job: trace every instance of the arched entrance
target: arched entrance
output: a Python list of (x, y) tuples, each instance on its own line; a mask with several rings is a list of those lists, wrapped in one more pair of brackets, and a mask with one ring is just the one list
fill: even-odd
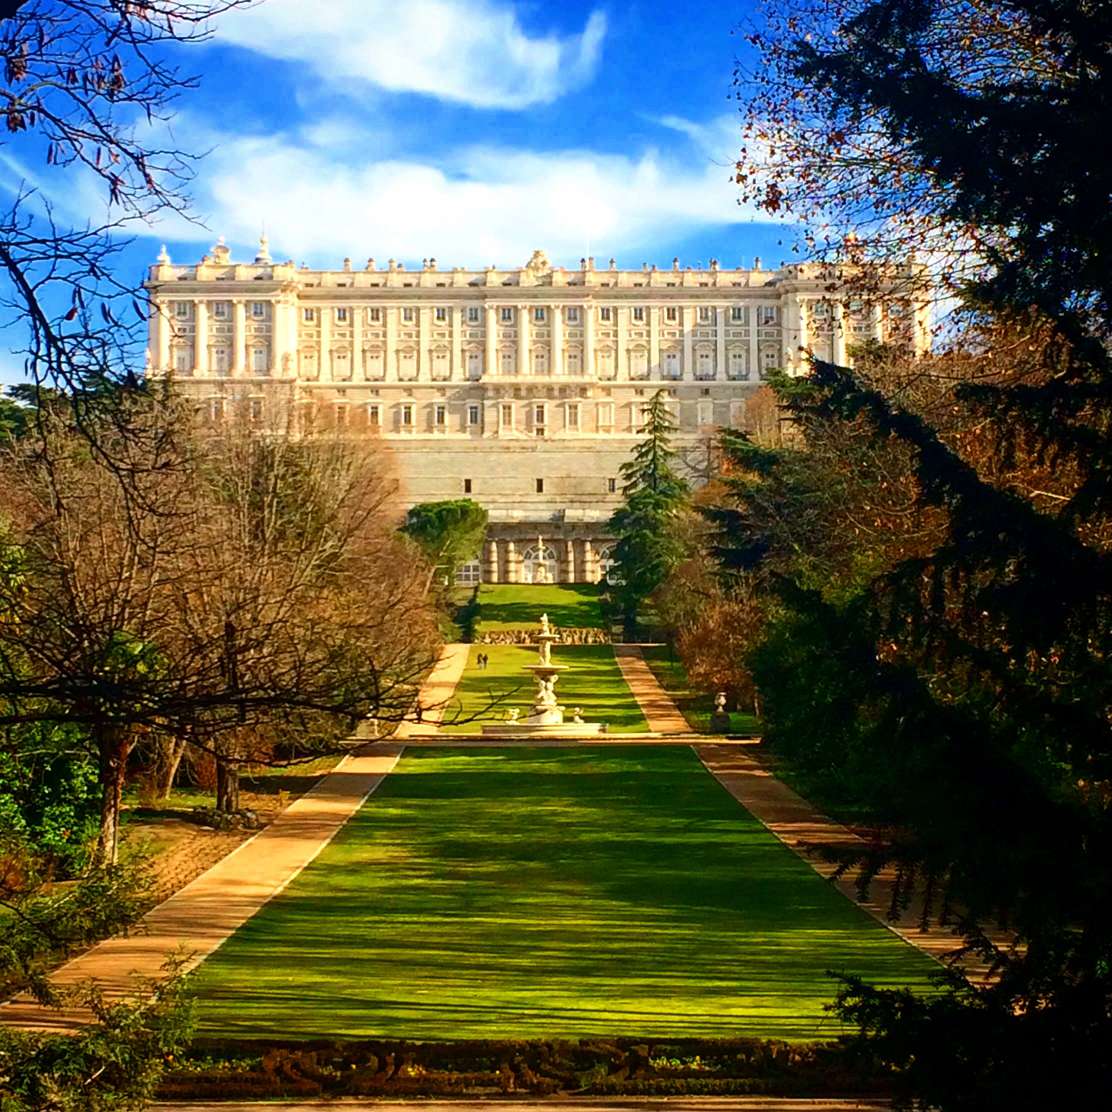
[(615, 570), (616, 562), (613, 553), (613, 546), (608, 546), (601, 549), (598, 554), (599, 582), (616, 585), (618, 581), (618, 576)]
[(556, 552), (550, 545), (534, 545), (525, 549), (522, 558), (522, 581), (529, 584), (555, 583), (557, 574)]

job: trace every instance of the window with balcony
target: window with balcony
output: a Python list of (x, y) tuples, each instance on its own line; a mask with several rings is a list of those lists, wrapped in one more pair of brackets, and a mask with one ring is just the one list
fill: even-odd
[(381, 318), (382, 312), (380, 308), (376, 307), (367, 308), (367, 319), (369, 323), (377, 324), (381, 322)]
[(315, 310), (312, 308), (303, 308), (302, 315), (302, 319), (304, 323), (313, 323), (315, 320)]
[(544, 307), (539, 306), (534, 308), (533, 313), (533, 318), (534, 322), (543, 324), (546, 319), (546, 311)]
[(669, 323), (677, 323), (679, 318), (678, 308), (674, 306), (669, 306), (665, 308), (665, 321)]
[(579, 306), (569, 306), (566, 310), (566, 320), (569, 325), (578, 325), (581, 319)]
[(737, 324), (743, 324), (745, 321), (745, 308), (742, 306), (732, 306), (730, 312), (730, 318), (732, 323)]
[(349, 310), (345, 307), (337, 307), (335, 310), (335, 318), (338, 323), (347, 323), (349, 319)]
[(402, 321), (405, 323), (412, 323), (415, 318), (415, 313), (413, 307), (402, 307)]
[(213, 302), (212, 309), (212, 314), (215, 320), (225, 320), (229, 319), (229, 303), (225, 301)]
[(599, 310), (599, 315), (600, 321), (609, 322), (612, 320), (612, 308), (609, 306), (602, 306)]
[(514, 426), (514, 408), (512, 403), (503, 403), (500, 407), (500, 424), (502, 428), (512, 430)]
[(448, 309), (445, 307), (439, 306), (434, 308), (434, 318), (437, 323), (446, 323), (448, 319)]
[(475, 306), (468, 306), (466, 312), (466, 319), (469, 324), (477, 324), (480, 322), (481, 316), (479, 307)]
[(504, 306), (500, 310), (500, 321), (504, 324), (512, 324), (514, 320), (514, 310), (512, 307)]
[(566, 410), (566, 426), (569, 431), (578, 431), (580, 426), (579, 417), (579, 407), (577, 403), (572, 403), (567, 405)]
[(267, 303), (255, 301), (251, 303), (251, 315), (254, 320), (264, 320), (267, 316)]
[(645, 319), (645, 310), (643, 306), (634, 306), (632, 312), (632, 318), (635, 323), (643, 323)]
[(712, 311), (710, 307), (706, 306), (700, 306), (698, 309), (698, 321), (703, 324), (710, 323), (712, 319)]
[(187, 320), (191, 318), (192, 314), (192, 306), (189, 302), (183, 301), (175, 301), (174, 312), (175, 318), (179, 320)]

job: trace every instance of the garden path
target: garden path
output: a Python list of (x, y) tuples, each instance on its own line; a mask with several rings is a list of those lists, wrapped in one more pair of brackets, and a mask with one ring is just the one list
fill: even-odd
[[(836, 865), (819, 858), (809, 847), (863, 846), (865, 839), (823, 814), (774, 775), (745, 747), (727, 744), (707, 743), (693, 746), (705, 766), (738, 802), (821, 875), (829, 879), (836, 872)], [(861, 901), (852, 870), (834, 882), (845, 895), (906, 941), (941, 962), (961, 945), (960, 937), (943, 928), (935, 927), (929, 931), (920, 930), (922, 899), (916, 898), (892, 920), (888, 919), (895, 886), (895, 870), (888, 867), (879, 873), (870, 885), (868, 901)], [(971, 958), (961, 963), (961, 970), (973, 981), (983, 980), (988, 969), (979, 959)], [(1006, 945), (1007, 937), (1002, 934), (993, 938), (998, 944)]]
[(634, 644), (615, 644), (613, 648), (618, 665), (627, 684), (641, 708), (651, 731), (661, 734), (689, 734), (693, 732), (686, 720), (653, 674), (639, 646)]
[[(310, 863), (395, 766), (403, 746), (380, 745), (367, 755), (349, 755), (311, 790), (291, 804), (271, 824), (147, 914), (134, 934), (105, 940), (61, 967), (50, 979), (59, 987), (95, 979), (109, 998), (126, 995), (136, 987), (135, 977), (158, 978), (167, 959), (180, 954), (190, 969), (204, 959)], [(67, 1031), (90, 1018), (81, 1010), (57, 1011), (43, 1008), (28, 997), (18, 997), (0, 1007), (0, 1023), (16, 1027)]]
[(417, 699), (417, 705), (421, 713), (421, 721), (406, 721), (401, 723), (393, 736), (398, 739), (436, 732), (451, 698), (466, 668), (471, 645), (463, 643), (450, 643), (443, 646), (437, 662), (421, 686)]

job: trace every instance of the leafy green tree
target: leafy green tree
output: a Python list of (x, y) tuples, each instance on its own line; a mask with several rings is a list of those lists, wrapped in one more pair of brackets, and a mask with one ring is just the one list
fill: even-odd
[(687, 504), (688, 486), (676, 471), (677, 456), (670, 443), (677, 428), (669, 412), (666, 391), (658, 390), (644, 408), (643, 438), (622, 468), (624, 503), (611, 517), (608, 528), (616, 540), (613, 552), (617, 574), (616, 597), (628, 627), (632, 627), (642, 606), (684, 556), (686, 549), (680, 526), (682, 512)]
[[(772, 155), (748, 148), (739, 171), (743, 185), (771, 209), (824, 213), (832, 262), (853, 264), (867, 248), (880, 256), (922, 245), (945, 255), (938, 277), (959, 292), (969, 372), (945, 383), (949, 356), (922, 360), (917, 373), (937, 384), (942, 406), (926, 406), (902, 383), (816, 361), (806, 386), (786, 398), (806, 451), (834, 430), (855, 427), (874, 448), (905, 454), (917, 512), (933, 522), (930, 543), (861, 567), (851, 590), (838, 597), (813, 579), (813, 562), (791, 559), (787, 533), (770, 528), (759, 487), (739, 492), (741, 512), (734, 524), (734, 561), (762, 565), (792, 618), (797, 683), (768, 656), (757, 667), (768, 716), (815, 734), (833, 724), (851, 758), (878, 780), (904, 836), (863, 860), (867, 872), (888, 858), (929, 897), (925, 918), (958, 925), (966, 943), (994, 965), (988, 984), (972, 987), (956, 976), (942, 995), (924, 1000), (850, 981), (838, 1000), (841, 1014), (859, 1023), (864, 1044), (904, 1084), (906, 1095), (942, 1109), (1009, 1109), (1102, 1101), (1112, 1082), (1112, 458), (1112, 220), (1105, 200), (1112, 189), (1112, 161), (1092, 148), (1112, 106), (1112, 9), (1078, 0), (963, 4), (946, 0), (839, 0), (831, 5), (775, 4), (770, 30), (755, 37), (768, 69), (756, 77), (749, 110)], [(1015, 945), (995, 946), (988, 934), (1003, 923)], [(813, 556), (808, 535), (790, 541)]]
[(488, 524), (488, 513), (482, 506), (470, 499), (456, 499), (418, 504), (410, 509), (402, 531), (419, 545), (430, 565), (425, 589), (427, 593), (437, 572), (445, 576), (449, 584), (453, 583), (456, 569), (459, 564), (475, 559), (479, 555)]

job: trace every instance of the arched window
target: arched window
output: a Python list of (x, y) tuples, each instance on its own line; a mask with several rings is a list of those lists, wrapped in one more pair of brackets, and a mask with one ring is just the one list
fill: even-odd
[(601, 548), (598, 554), (599, 580), (613, 585), (619, 582), (616, 560), (614, 558), (614, 549), (612, 545)]
[(554, 549), (546, 543), (543, 547), (534, 544), (524, 550), (522, 558), (522, 581), (530, 584), (551, 583), (556, 582), (557, 572), (556, 554)]

